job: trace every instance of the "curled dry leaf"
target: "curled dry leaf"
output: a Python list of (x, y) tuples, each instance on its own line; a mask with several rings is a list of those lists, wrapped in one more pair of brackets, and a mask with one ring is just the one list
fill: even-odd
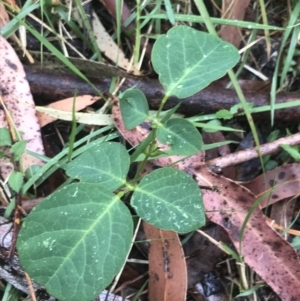
[[(18, 58), (14, 50), (8, 42), (0, 35), (0, 94), (2, 109), (0, 112), (0, 128), (8, 127), (7, 116), (10, 115), (11, 121), (14, 125), (17, 131), (21, 132), (21, 139), (26, 140), (27, 142), (26, 149), (39, 154), (44, 154), (44, 152), (38, 120), (35, 114), (34, 102), (30, 90), (23, 67)], [(26, 154), (22, 155), (22, 166), (24, 171), (29, 167), (33, 165), (42, 165), (43, 163), (38, 159)], [(2, 175), (6, 177), (10, 171), (3, 167), (1, 170)], [(0, 162), (1, 166), (4, 161)]]
[[(291, 245), (266, 224), (265, 218), (258, 207), (251, 214), (243, 234), (241, 232), (242, 226), (256, 198), (250, 191), (237, 183), (221, 176), (216, 175), (209, 171), (205, 165), (204, 158), (204, 153), (201, 152), (173, 166), (184, 171), (193, 176), (200, 186), (208, 186), (213, 190), (202, 189), (203, 199), (208, 218), (222, 227), (226, 230), (230, 238), (244, 260), (250, 267), (262, 277), (283, 300), (300, 300), (300, 289), (299, 285), (300, 273), (300, 266), (297, 255)], [(117, 100), (113, 107), (113, 115), (116, 126), (124, 138), (134, 145), (143, 140), (147, 135), (147, 127), (136, 129), (129, 131), (125, 129)], [(170, 157), (153, 160), (154, 164), (161, 166), (167, 165), (178, 160), (178, 157)], [(240, 236), (242, 236), (240, 246)]]
[(148, 240), (150, 240), (149, 259), (149, 276), (150, 276), (148, 289), (149, 293), (149, 300), (170, 301), (180, 301), (185, 300), (187, 288), (187, 274), (186, 263), (182, 247), (177, 233), (170, 231), (164, 231), (144, 222), (143, 224), (144, 230)]

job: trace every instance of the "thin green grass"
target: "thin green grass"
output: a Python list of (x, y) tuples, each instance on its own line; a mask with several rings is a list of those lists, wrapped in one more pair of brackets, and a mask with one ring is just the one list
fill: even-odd
[[(272, 80), (270, 100), (271, 106), (271, 124), (273, 127), (274, 121), (274, 114), (276, 98), (277, 87), (279, 74), (280, 72), (281, 59), (286, 44), (293, 31), (299, 17), (300, 9), (300, 2), (298, 1), (295, 6), (290, 17), (286, 30), (284, 32), (281, 43), (277, 59), (277, 61), (274, 73)], [(287, 78), (282, 76), (281, 79), (280, 86), (282, 87), (284, 81)], [(290, 65), (290, 61), (286, 61), (285, 64)]]
[[(210, 21), (214, 24), (217, 25), (225, 25), (234, 26), (247, 29), (260, 29), (264, 30), (264, 29), (280, 31), (286, 30), (284, 28), (275, 26), (261, 24), (252, 22), (236, 20), (225, 19), (210, 17)], [(205, 20), (204, 16), (187, 15), (183, 14), (174, 14), (175, 20), (181, 22), (201, 23), (205, 23)], [(159, 13), (161, 14), (155, 14), (151, 15), (152, 20), (153, 19), (168, 20), (168, 16), (164, 13)], [(147, 19), (151, 16), (145, 16), (147, 17), (142, 17), (142, 19)]]
[(202, 128), (206, 131), (214, 132), (219, 131), (237, 132), (245, 132), (242, 130), (236, 129), (229, 127), (222, 126), (208, 123), (194, 122), (193, 121), (193, 125), (196, 127)]
[(123, 8), (123, 1), (119, 0), (115, 0), (116, 10), (116, 24), (117, 40), (117, 44), (120, 48), (121, 42), (121, 16)]
[[(124, 27), (126, 27), (137, 18), (137, 13), (134, 11), (133, 11), (130, 16), (124, 23)], [(143, 11), (150, 3), (151, 5), (152, 0), (145, 0), (147, 1), (143, 1), (143, 2), (140, 6), (140, 11)], [(155, 11), (161, 7), (156, 4), (162, 0), (157, 0), (156, 3), (155, 8), (152, 10), (156, 10)], [(149, 22), (147, 21), (144, 26), (143, 23), (140, 28), (142, 28)]]
[(71, 31), (79, 38), (82, 40), (89, 49), (93, 49), (93, 45), (88, 37), (86, 37), (78, 25), (71, 19), (70, 18), (69, 14), (66, 10), (64, 6), (60, 5), (54, 7), (55, 13), (57, 13), (61, 19), (66, 25), (70, 27)]
[(259, 289), (265, 286), (264, 284), (257, 284), (259, 285), (255, 285), (250, 288), (249, 289), (244, 291), (236, 296), (234, 297), (236, 298), (249, 296), (253, 294)]
[(265, 34), (266, 43), (267, 47), (267, 52), (268, 60), (270, 59), (271, 45), (270, 38), (270, 34), (269, 30), (267, 26), (268, 26), (268, 21), (266, 9), (266, 5), (264, 0), (259, 0), (259, 1), (261, 12), (263, 24), (266, 26), (264, 30)]
[(71, 132), (69, 138), (69, 146), (68, 159), (69, 163), (71, 161), (74, 148), (75, 139), (77, 131), (76, 110), (75, 112), (76, 104), (76, 97), (77, 91), (75, 91), (75, 94), (73, 99), (72, 110), (72, 115)]
[(132, 300), (133, 301), (134, 301), (141, 300), (139, 299), (142, 294), (144, 289), (147, 287), (148, 283), (149, 280), (145, 281), (143, 285), (141, 287), (137, 292)]
[[(239, 235), (239, 254), (242, 254), (242, 243), (244, 235), (245, 230), (247, 226), (248, 222), (251, 217), (253, 213), (258, 207), (259, 205), (265, 197), (267, 197), (270, 193), (271, 192), (267, 191), (258, 198), (256, 200), (251, 207), (248, 212), (240, 230)], [(274, 187), (273, 190), (275, 189)]]
[(82, 19), (84, 27), (85, 27), (88, 33), (90, 41), (91, 41), (93, 49), (93, 51), (96, 55), (98, 61), (100, 62), (104, 61), (103, 60), (101, 53), (97, 44), (95, 36), (93, 32), (93, 30), (86, 14), (82, 5), (82, 2), (78, 0), (75, 0), (76, 6), (77, 9)]
[(135, 37), (134, 54), (134, 63), (136, 64), (139, 62), (140, 54), (141, 33), (140, 20), (141, 11), (140, 8), (140, 0), (137, 0), (136, 13), (136, 26)]
[(280, 77), (280, 81), (279, 85), (281, 88), (284, 87), (287, 77), (288, 73), (290, 70), (292, 66), (294, 55), (296, 51), (298, 42), (298, 39), (300, 31), (300, 27), (299, 26), (295, 26), (293, 30), (291, 36), (290, 42), (288, 48), (288, 50), (286, 56), (284, 60), (284, 63)]
[[(14, 33), (17, 31), (20, 25), (18, 20), (22, 20), (23, 19), (27, 16), (33, 11), (39, 8), (40, 8), (40, 2), (34, 2), (34, 4), (31, 0), (27, 0), (24, 5), (20, 11), (15, 17), (2, 28), (0, 30), (0, 35), (7, 39)], [(4, 5), (11, 9), (13, 8), (6, 3), (2, 1), (0, 2), (4, 4)]]
[(173, 25), (175, 25), (175, 18), (173, 8), (171, 4), (170, 0), (164, 0), (164, 6), (165, 4), (166, 11), (168, 18), (169, 22)]
[(62, 61), (62, 63), (68, 67), (75, 74), (85, 81), (95, 90), (98, 95), (102, 95), (100, 91), (96, 88), (80, 70), (65, 57), (62, 53), (45, 38), (37, 31), (27, 24), (21, 20), (18, 20), (21, 25), (25, 26), (27, 30), (41, 42), (44, 46), (48, 48), (50, 52), (54, 54), (58, 59)]
[(20, 295), (19, 291), (12, 285), (13, 284), (7, 283), (5, 287), (4, 293), (2, 299), (2, 301), (16, 301), (20, 300)]
[(291, 228), (296, 224), (300, 215), (300, 211), (298, 211), (298, 212), (294, 218), (291, 222), (285, 229), (286, 230), (282, 231), (281, 235), (284, 236), (286, 236)]

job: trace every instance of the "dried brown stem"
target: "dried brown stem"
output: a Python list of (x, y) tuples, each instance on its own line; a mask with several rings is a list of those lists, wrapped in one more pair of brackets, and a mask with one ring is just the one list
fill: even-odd
[[(256, 146), (255, 147), (240, 151), (207, 161), (206, 163), (209, 165), (216, 166), (223, 168), (241, 163), (259, 157)], [(275, 141), (261, 145), (260, 148), (261, 154), (264, 155), (272, 154), (282, 150), (280, 145), (283, 144), (292, 146), (300, 144), (300, 133), (298, 133), (293, 135), (279, 139)]]

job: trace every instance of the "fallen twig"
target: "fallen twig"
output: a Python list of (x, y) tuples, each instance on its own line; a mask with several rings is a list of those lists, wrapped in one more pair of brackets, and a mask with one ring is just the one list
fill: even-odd
[[(223, 168), (234, 165), (251, 160), (251, 159), (258, 158), (259, 156), (257, 151), (257, 147), (247, 149), (243, 150), (217, 158), (207, 161), (207, 165), (216, 166)], [(262, 155), (266, 155), (275, 153), (283, 149), (279, 145), (284, 144), (292, 146), (300, 144), (300, 132), (295, 134), (287, 137), (281, 138), (275, 141), (264, 144), (260, 146), (260, 150)]]
[[(31, 88), (32, 93), (36, 100), (51, 101), (58, 100), (74, 96), (75, 89), (78, 95), (95, 95), (95, 92), (91, 86), (79, 78), (73, 75), (64, 74), (60, 74), (55, 70), (51, 71), (29, 66), (25, 66), (26, 75)], [(222, 109), (229, 109), (233, 106), (240, 103), (235, 91), (224, 88), (221, 82), (217, 81), (203, 90), (188, 98), (181, 100), (173, 96), (166, 102), (165, 109), (173, 107), (181, 101), (183, 102), (178, 111), (179, 112), (191, 116), (191, 115), (212, 113)], [(140, 90), (145, 94), (152, 109), (158, 109), (159, 105), (164, 94), (164, 91), (158, 80), (146, 77), (142, 78), (129, 76), (124, 83), (121, 89), (122, 91), (134, 87)], [(258, 92), (245, 92), (245, 96), (248, 102), (252, 102), (255, 107), (269, 105), (269, 94)], [(282, 120), (298, 120), (300, 115), (300, 106), (275, 111), (275, 118)], [(100, 77), (98, 78), (90, 78), (90, 81), (103, 93), (108, 92), (112, 80), (108, 77)], [(278, 94), (276, 103), (284, 103), (295, 100), (300, 99), (300, 95), (292, 94)], [(256, 118), (265, 118), (270, 116), (269, 112), (252, 115)]]

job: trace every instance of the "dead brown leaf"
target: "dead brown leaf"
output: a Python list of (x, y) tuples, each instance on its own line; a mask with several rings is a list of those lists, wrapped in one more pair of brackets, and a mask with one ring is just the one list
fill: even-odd
[[(248, 221), (240, 243), (240, 238), (242, 226), (255, 200), (255, 196), (238, 184), (225, 178), (206, 172), (203, 166), (195, 167), (197, 182), (201, 185), (209, 183), (218, 191), (203, 190), (203, 199), (208, 218), (223, 227), (228, 233), (233, 243), (246, 263), (270, 285), (275, 292), (284, 300), (300, 300), (298, 280), (300, 276), (300, 267), (298, 257), (293, 248), (285, 240), (266, 224), (264, 215), (258, 207), (252, 212)], [(286, 284), (289, 283), (288, 290)]]
[[(296, 198), (300, 193), (299, 177), (300, 173), (299, 164), (289, 164), (278, 167), (266, 173), (265, 177), (262, 175), (257, 177), (249, 183), (246, 183), (244, 186), (249, 188), (256, 196), (258, 198), (262, 198), (261, 200), (260, 207), (263, 208), (269, 205), (273, 204), (270, 215), (270, 223), (275, 229), (282, 230), (286, 230), (291, 223), (296, 202)], [(299, 236), (299, 231), (288, 229), (287, 233)]]
[(251, 192), (255, 194), (256, 198), (264, 196), (260, 203), (261, 208), (265, 208), (267, 206), (286, 198), (292, 197), (296, 195), (300, 194), (300, 168), (299, 164), (296, 163), (280, 166), (270, 171), (266, 172), (265, 177), (261, 175), (257, 177), (249, 183), (245, 183), (244, 186), (248, 188)]
[(148, 240), (150, 240), (149, 259), (149, 283), (148, 288), (149, 296), (149, 300), (154, 301), (182, 301), (186, 300), (187, 282), (187, 274), (185, 258), (181, 244), (178, 235), (172, 231), (164, 231), (144, 222), (143, 224), (144, 230)]
[[(22, 64), (11, 45), (0, 35), (0, 95), (2, 106), (2, 110), (0, 110), (0, 128), (8, 127), (8, 120), (15, 130), (21, 132), (19, 139), (27, 141), (26, 149), (39, 154), (44, 154), (44, 150), (41, 137), (40, 128), (35, 112), (34, 103)], [(22, 170), (24, 171), (29, 167), (33, 165), (43, 165), (42, 161), (34, 157), (27, 154), (22, 155)], [(10, 168), (2, 168), (1, 170), (2, 176), (6, 177), (11, 170)], [(0, 160), (0, 164), (7, 164)]]
[[(75, 107), (75, 111), (77, 112), (83, 109), (99, 100), (99, 97), (87, 95), (83, 95), (81, 96), (77, 96), (76, 98)], [(44, 107), (56, 109), (63, 111), (72, 112), (74, 97), (70, 97), (72, 98), (68, 98), (61, 100), (57, 101), (46, 106)], [(40, 126), (42, 127), (58, 119), (45, 113), (41, 112), (37, 112), (36, 114), (39, 121)]]
[[(242, 1), (238, 0), (223, 0), (222, 3), (222, 18), (226, 19), (239, 20), (244, 20), (244, 18), (246, 11), (247, 7), (249, 6), (250, 0), (246, 0)], [(242, 37), (241, 31), (239, 27), (224, 25), (226, 26), (222, 26), (220, 32), (220, 36), (222, 39), (231, 43), (237, 48), (239, 48)]]

